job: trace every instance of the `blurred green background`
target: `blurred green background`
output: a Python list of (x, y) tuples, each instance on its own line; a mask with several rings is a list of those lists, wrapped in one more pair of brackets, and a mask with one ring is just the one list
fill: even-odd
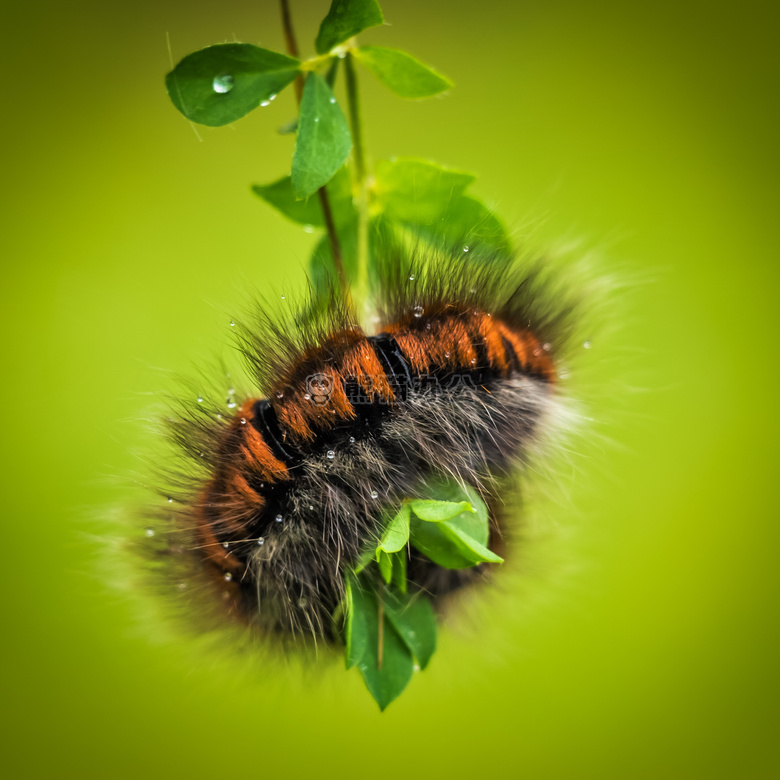
[[(778, 618), (777, 361), (778, 58), (776, 10), (768, 3), (476, 2), (384, 0), (387, 27), (367, 32), (363, 41), (408, 49), (455, 80), (451, 95), (421, 103), (403, 102), (363, 76), (366, 131), (371, 156), (420, 155), (479, 174), (474, 190), (492, 202), (519, 238), (533, 221), (541, 238), (584, 237), (630, 284), (611, 335), (592, 345), (592, 409), (607, 443), (581, 442), (576, 474), (561, 474), (561, 495), (540, 511), (560, 525), (570, 575), (512, 576), (472, 628), (445, 634), (434, 662), (382, 716), (356, 674), (331, 663), (321, 673), (274, 665), (248, 676), (227, 655), (197, 663), (178, 645), (155, 645), (135, 626), (132, 608), (106, 588), (91, 533), (109, 526), (149, 438), (143, 421), (169, 377), (230, 348), (228, 321), (246, 302), (246, 289), (299, 289), (314, 239), (252, 197), (248, 187), (288, 171), (293, 142), (273, 132), (294, 113), (291, 91), (229, 128), (193, 130), (168, 102), (162, 78), (170, 67), (166, 33), (176, 60), (202, 45), (235, 39), (283, 49), (276, 2), (44, 2), (5, 5), (1, 28), (4, 81), (2, 279), (3, 425), (2, 514), (6, 552), (2, 569), (3, 773), (6, 777), (287, 777), (771, 778), (780, 775), (778, 736)], [(329, 2), (292, 2), (305, 55)]]

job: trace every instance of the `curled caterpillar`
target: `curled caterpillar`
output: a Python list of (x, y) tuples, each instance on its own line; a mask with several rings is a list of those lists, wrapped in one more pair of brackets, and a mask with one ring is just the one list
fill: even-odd
[[(167, 542), (215, 595), (225, 612), (266, 634), (333, 638), (333, 614), (344, 595), (346, 575), (381, 536), (388, 515), (406, 498), (427, 498), (426, 488), (433, 479), (455, 480), (476, 490), (492, 510), (489, 548), (495, 551), (502, 545), (503, 521), (496, 498), (503, 479), (526, 464), (538, 439), (559, 406), (557, 372), (575, 318), (573, 301), (549, 280), (544, 266), (471, 251), (436, 252), (427, 259), (387, 246), (378, 269), (377, 334), (365, 335), (343, 295), (335, 290), (281, 323), (267, 317), (241, 334), (241, 346), (257, 391), (244, 398), (229, 397), (230, 414), (197, 404), (172, 425), (173, 435), (195, 468), (180, 475)], [(463, 570), (443, 568), (410, 548), (407, 580), (436, 600), (485, 575), (489, 563)]]

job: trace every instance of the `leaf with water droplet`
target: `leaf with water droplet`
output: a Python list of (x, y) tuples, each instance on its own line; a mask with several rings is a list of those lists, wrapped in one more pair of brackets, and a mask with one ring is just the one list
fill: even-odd
[(329, 12), (321, 24), (315, 43), (316, 52), (321, 55), (327, 53), (336, 46), (368, 28), (382, 24), (384, 20), (380, 6), (376, 0), (333, 0)]
[(472, 174), (444, 167), (427, 160), (412, 158), (397, 158), (392, 160), (383, 160), (378, 162), (375, 169), (375, 184), (374, 191), (377, 207), (382, 209), (389, 218), (406, 223), (428, 225), (438, 221), (446, 212), (451, 203), (461, 197), (465, 189), (475, 178)]
[(166, 77), (166, 86), (173, 105), (190, 120), (209, 126), (222, 126), (241, 118), (292, 82), (300, 72), (300, 60), (250, 44), (228, 43), (215, 45), (192, 53), (183, 58)]
[(421, 669), (425, 668), (436, 649), (436, 619), (430, 600), (420, 590), (405, 596), (399, 596), (389, 587), (382, 594), (385, 613), (392, 624), (417, 661)]
[(416, 99), (429, 97), (450, 89), (453, 85), (451, 81), (406, 52), (397, 49), (375, 46), (361, 46), (354, 51), (355, 57), (386, 86), (401, 97), (409, 99)]
[[(253, 192), (288, 218), (300, 224), (324, 227), (324, 221), (320, 200), (314, 196), (304, 200), (295, 198), (291, 176), (286, 176), (268, 185), (256, 185), (252, 187)], [(346, 167), (341, 167), (326, 186), (334, 222), (338, 227), (357, 217), (352, 202), (351, 178)]]
[(329, 102), (333, 94), (323, 78), (314, 72), (308, 74), (300, 106), (299, 124), (292, 166), (292, 182), (295, 195), (299, 198), (307, 198), (328, 182), (344, 163), (352, 147), (352, 141), (346, 119), (338, 104)]

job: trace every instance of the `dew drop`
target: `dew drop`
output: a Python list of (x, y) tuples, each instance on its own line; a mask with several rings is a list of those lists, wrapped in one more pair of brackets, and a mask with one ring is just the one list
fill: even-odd
[(475, 365), (477, 361), (476, 358), (472, 358), (470, 361), (471, 366), (472, 365)]
[(241, 419), (240, 417), (240, 423), (243, 425), (245, 425), (247, 421), (246, 418), (242, 417)]
[(349, 438), (349, 442), (351, 443), (355, 443), (355, 437), (351, 436)]
[(304, 400), (310, 400), (311, 398), (311, 394), (309, 393), (305, 393), (303, 396)]
[(275, 522), (277, 523), (281, 523), (283, 520), (283, 516), (280, 514), (278, 514), (275, 518)]
[(224, 580), (230, 582), (232, 579), (232, 574), (229, 572), (225, 572), (224, 575)]
[(199, 404), (203, 402), (203, 397), (199, 396), (198, 395), (197, 399), (196, 399)]
[(379, 495), (377, 491), (375, 490), (371, 490), (370, 495), (372, 499), (377, 499)]
[(280, 391), (278, 391), (275, 393), (275, 397), (280, 400), (283, 399), (284, 395), (284, 393)]
[(223, 418), (221, 413), (217, 413), (216, 415), (216, 419), (218, 420), (222, 420)]
[(309, 505), (309, 510), (312, 511), (314, 510), (314, 506), (313, 505)]
[(274, 93), (269, 96), (268, 100), (271, 101), (275, 100), (277, 96), (278, 95)]
[(320, 121), (319, 117), (315, 117), (314, 120), (315, 123), (318, 123)]
[(183, 582), (179, 582), (177, 585), (177, 588), (181, 591), (185, 590), (187, 588), (187, 584)]
[(330, 449), (327, 453), (327, 457), (329, 460), (333, 460), (335, 457), (335, 451), (331, 450)]
[(583, 345), (584, 348), (586, 349), (590, 349), (591, 347), (591, 342), (589, 341), (585, 341)]
[(156, 534), (153, 528), (150, 527), (145, 529), (145, 535), (148, 537), (152, 537)]
[(167, 500), (168, 504), (173, 503), (173, 499), (172, 497), (168, 497)]
[(305, 225), (304, 225), (303, 231), (309, 234), (313, 233), (315, 229), (313, 225), (309, 224)]
[(227, 400), (226, 404), (228, 408), (232, 409), (236, 407), (236, 403), (234, 399), (230, 396)]
[(306, 598), (300, 597), (297, 603), (299, 607), (304, 608), (307, 606), (308, 602)]
[(409, 279), (409, 281), (414, 281), (415, 277), (413, 274), (410, 274)]
[(235, 388), (231, 387), (228, 390), (228, 394), (232, 396), (233, 395), (236, 393)]
[(542, 348), (545, 352), (549, 352), (551, 349), (551, 345), (548, 341), (548, 343), (544, 343), (542, 346)]
[(331, 97), (329, 101), (331, 105), (336, 103), (336, 101), (335, 97)]
[(285, 295), (281, 295), (281, 300), (285, 300), (286, 298), (286, 296)]
[(259, 537), (256, 542), (257, 546), (263, 546), (264, 542), (264, 538), (263, 537)]
[(266, 107), (270, 105), (270, 101), (266, 100), (267, 101), (262, 101), (260, 104), (261, 107)]
[(430, 323), (426, 323), (426, 330), (431, 330), (431, 325)]
[(224, 542), (222, 545), (224, 549), (228, 549), (229, 547), (229, 542)]
[(448, 351), (444, 353), (445, 358), (448, 359), (450, 358), (450, 351), (449, 353)]
[(463, 247), (463, 252), (465, 253), (469, 252), (470, 247), (467, 245)]
[(212, 86), (215, 93), (222, 94), (228, 93), (234, 87), (234, 79), (232, 75), (228, 74), (223, 74), (214, 77), (212, 84)]
[(418, 305), (413, 308), (412, 312), (415, 318), (419, 318), (423, 315), (424, 311), (423, 307)]

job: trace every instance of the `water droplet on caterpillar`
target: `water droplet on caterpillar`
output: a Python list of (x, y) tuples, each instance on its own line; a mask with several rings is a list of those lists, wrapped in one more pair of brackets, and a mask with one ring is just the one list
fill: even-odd
[(544, 343), (542, 346), (542, 348), (545, 352), (549, 352), (551, 349), (551, 345), (548, 341), (548, 343)]
[(465, 253), (469, 252), (470, 247), (467, 245), (466, 244), (463, 248), (463, 252)]
[(167, 497), (167, 502), (170, 503), (168, 504), (173, 503), (173, 498), (171, 497)]
[(224, 542), (222, 545), (224, 549), (228, 549), (229, 547), (229, 542)]
[(275, 397), (280, 400), (284, 398), (284, 393), (280, 391), (279, 391), (275, 393)]
[(145, 529), (145, 535), (148, 537), (152, 537), (155, 535), (155, 531), (153, 528), (149, 527)]
[(235, 392), (235, 388), (231, 387), (230, 387), (227, 392), (228, 392), (228, 395), (234, 395), (236, 391)]
[(230, 324), (230, 327), (235, 327), (235, 321), (231, 320), (229, 324)]
[(232, 409), (236, 407), (236, 403), (235, 401), (232, 397), (228, 397), (226, 404), (229, 409)]
[(232, 75), (228, 74), (224, 74), (213, 77), (212, 85), (213, 91), (219, 94), (225, 94), (232, 90), (234, 86), (234, 79)]
[(310, 511), (313, 511), (314, 510), (314, 506), (313, 505), (309, 505), (309, 507), (308, 507)]
[(277, 514), (275, 518), (275, 522), (278, 523), (282, 523), (283, 521), (283, 517), (281, 514)]
[(375, 490), (371, 490), (370, 495), (372, 499), (377, 499), (379, 495), (377, 491)]
[(259, 537), (256, 542), (257, 546), (263, 546), (264, 542), (264, 538), (263, 537)]
[(471, 366), (472, 365), (475, 365), (477, 361), (477, 359), (476, 358), (472, 358), (470, 361)]
[(203, 398), (202, 396), (198, 396), (196, 400), (197, 400), (197, 403), (203, 403)]
[(247, 422), (246, 418), (242, 417), (241, 419), (240, 417), (240, 423), (243, 425), (245, 425)]
[(415, 306), (412, 310), (413, 315), (415, 318), (419, 318), (423, 315), (424, 311), (423, 307), (418, 305), (419, 306)]
[(286, 298), (286, 296), (285, 295), (281, 295), (281, 300), (285, 300)]
[(309, 393), (305, 393), (303, 396), (304, 400), (310, 400), (311, 398), (311, 394)]
[(444, 353), (445, 359), (449, 359), (450, 357), (450, 353), (451, 352), (447, 351)]
[(351, 436), (349, 438), (349, 442), (351, 443), (355, 443), (355, 437)]
[(409, 279), (409, 281), (414, 281), (415, 279), (415, 278), (414, 274), (410, 274)]
[(230, 582), (232, 579), (232, 574), (229, 572), (225, 572), (223, 576), (225, 581)]
[(327, 457), (329, 460), (333, 460), (335, 457), (335, 451), (331, 450), (330, 449), (327, 453)]
[(583, 348), (588, 349), (592, 348), (591, 347), (591, 342), (588, 340), (583, 343)]

